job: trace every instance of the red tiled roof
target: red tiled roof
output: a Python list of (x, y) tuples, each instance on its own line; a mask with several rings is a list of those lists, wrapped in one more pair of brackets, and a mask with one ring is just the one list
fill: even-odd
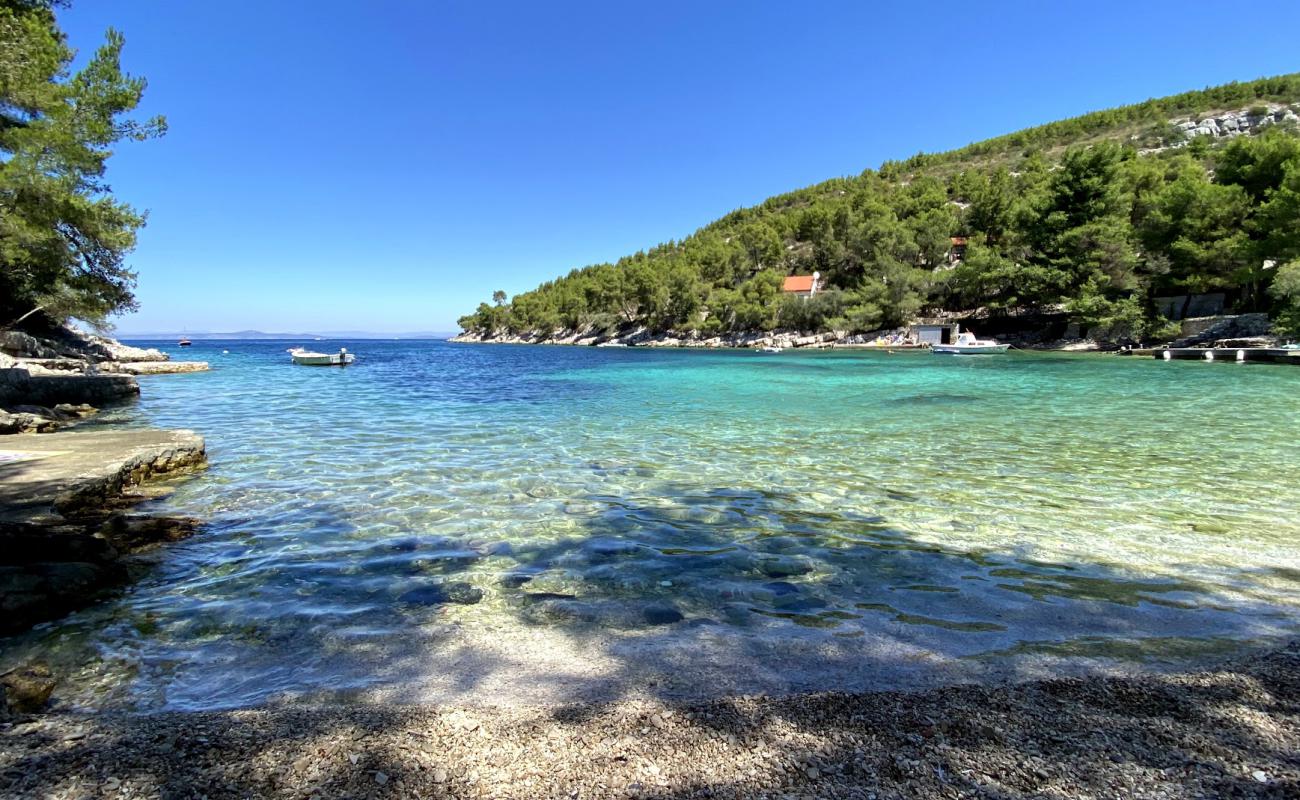
[(951, 239), (951, 244), (955, 246), (962, 246), (966, 245), (968, 241), (966, 236), (952, 236)]
[(783, 292), (812, 292), (814, 287), (814, 276), (810, 275), (797, 275), (784, 278), (782, 289)]

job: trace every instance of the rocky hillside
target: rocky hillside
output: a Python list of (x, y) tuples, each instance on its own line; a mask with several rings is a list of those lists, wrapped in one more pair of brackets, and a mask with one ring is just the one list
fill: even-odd
[[(1286, 314), (1300, 299), (1290, 280), (1275, 280), (1300, 253), (1300, 74), (1202, 90), (1055, 122), (951, 151), (888, 162), (855, 177), (834, 179), (730, 213), (679, 242), (669, 242), (610, 263), (588, 266), (509, 299), (502, 292), (461, 320), (464, 340), (601, 340), (635, 334), (690, 342), (739, 340), (776, 330), (852, 337), (901, 326), (921, 315), (975, 314), (986, 318), (1062, 316), (1082, 332), (1109, 339), (1174, 337), (1179, 310), (1208, 295), (1224, 310)], [(815, 298), (795, 297), (781, 290), (784, 276), (817, 272), (821, 280)]]

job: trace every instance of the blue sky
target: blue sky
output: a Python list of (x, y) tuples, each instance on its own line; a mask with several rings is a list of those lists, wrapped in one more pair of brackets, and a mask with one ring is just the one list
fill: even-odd
[(1092, 2), (946, 3), (788, 2), (518, 3), (370, 0), (195, 3), (77, 0), (59, 16), (74, 46), (89, 53), (110, 25), (126, 34), (125, 67), (150, 80), (142, 113), (167, 115), (171, 131), (160, 141), (123, 145), (110, 163), (109, 180), (118, 195), (151, 214), (130, 262), (139, 274), (140, 312), (117, 321), (121, 333), (167, 330), (453, 330), (455, 319), (499, 288), (514, 294), (564, 272), (686, 235), (722, 214), (765, 197), (923, 151), (942, 150), (1046, 121), (1178, 91), (1299, 70), (1293, 33), (1300, 28), (1300, 3)]

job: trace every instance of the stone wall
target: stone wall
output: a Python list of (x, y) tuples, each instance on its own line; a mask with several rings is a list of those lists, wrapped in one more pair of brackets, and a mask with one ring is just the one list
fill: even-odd
[(1157, 313), (1169, 320), (1179, 320), (1196, 317), (1210, 317), (1222, 314), (1226, 304), (1226, 293), (1214, 293), (1158, 297), (1154, 298)]

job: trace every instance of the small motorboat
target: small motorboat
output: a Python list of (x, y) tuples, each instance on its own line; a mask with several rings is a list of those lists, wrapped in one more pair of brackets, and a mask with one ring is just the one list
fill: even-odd
[(339, 352), (334, 354), (321, 353), (306, 350), (300, 347), (296, 347), (288, 350), (294, 363), (299, 365), (316, 366), (344, 366), (354, 363), (355, 355), (347, 352), (346, 348), (341, 348)]
[(958, 335), (957, 342), (950, 344), (935, 344), (931, 346), (931, 351), (936, 354), (971, 355), (1001, 354), (1006, 352), (1010, 348), (1010, 344), (1001, 344), (993, 340), (978, 340), (971, 332), (962, 332)]
[(765, 346), (757, 348), (757, 352), (764, 353), (773, 353), (773, 354), (782, 352), (782, 348), (775, 346)]
[(177, 344), (180, 347), (187, 347), (192, 346), (192, 342), (187, 338), (181, 338)]
[(624, 348), (629, 346), (624, 343), (611, 341), (606, 341), (595, 345), (596, 347), (607, 348)]

